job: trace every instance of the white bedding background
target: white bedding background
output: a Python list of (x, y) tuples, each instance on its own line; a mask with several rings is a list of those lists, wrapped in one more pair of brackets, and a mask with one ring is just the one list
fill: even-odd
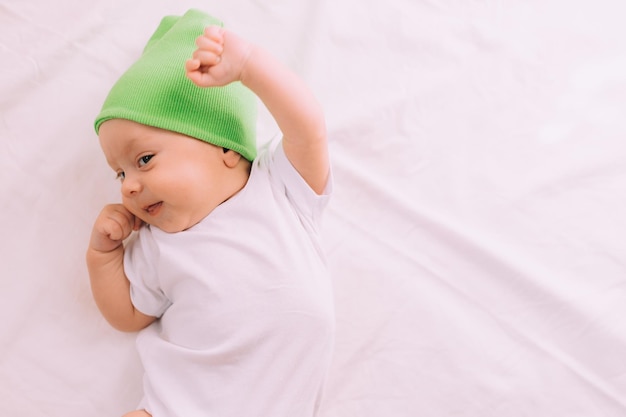
[[(337, 348), (320, 417), (518, 417), (626, 417), (626, 25), (626, 3), (620, 0), (309, 0), (196, 0), (0, 0), (0, 231), (0, 417), (115, 417), (133, 409), (140, 397), (141, 369), (134, 350), (134, 335), (114, 331), (103, 321), (92, 300), (83, 257), (93, 220), (104, 203), (118, 201), (118, 185), (100, 152), (92, 123), (110, 86), (136, 57), (163, 15), (179, 14), (194, 6), (222, 18), (228, 27), (265, 46), (307, 80), (325, 106), (337, 189), (325, 220), (325, 246), (336, 286)], [(278, 130), (265, 112), (259, 121), (259, 142), (270, 139)]]

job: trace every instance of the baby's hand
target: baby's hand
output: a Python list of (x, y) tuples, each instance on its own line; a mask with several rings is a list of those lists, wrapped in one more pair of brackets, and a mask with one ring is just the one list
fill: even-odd
[(204, 34), (195, 39), (198, 48), (193, 54), (192, 58), (186, 62), (186, 71), (188, 78), (200, 87), (222, 86), (232, 82), (241, 80), (247, 60), (253, 50), (252, 45), (237, 36), (233, 33), (216, 26), (206, 27)]
[(118, 248), (123, 242), (123, 240), (129, 236), (133, 230), (137, 230), (142, 226), (142, 221), (131, 213), (122, 204), (112, 204), (104, 207), (95, 222), (92, 232), (90, 243), (91, 249), (101, 252), (109, 252)]

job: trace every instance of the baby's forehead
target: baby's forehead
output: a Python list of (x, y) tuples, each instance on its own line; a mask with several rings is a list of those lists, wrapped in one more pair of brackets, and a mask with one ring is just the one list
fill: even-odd
[(189, 148), (190, 145), (197, 149), (197, 147), (204, 147), (223, 148), (213, 144), (182, 133), (141, 124), (136, 122), (123, 119), (112, 119), (102, 123), (99, 133), (101, 146), (108, 159), (117, 159), (143, 152), (154, 152), (165, 149)]
[(145, 144), (156, 141), (164, 140), (164, 143), (174, 144), (177, 137), (184, 136), (176, 132), (171, 131), (147, 125), (124, 119), (112, 119), (104, 122), (100, 127), (99, 136), (101, 141), (110, 141), (125, 147), (131, 147)]
[(155, 136), (153, 131), (147, 126), (121, 119), (113, 119), (105, 121), (100, 127), (99, 132), (99, 139), (101, 147), (107, 158), (119, 158), (125, 154), (133, 152), (139, 147), (145, 146), (149, 144)]

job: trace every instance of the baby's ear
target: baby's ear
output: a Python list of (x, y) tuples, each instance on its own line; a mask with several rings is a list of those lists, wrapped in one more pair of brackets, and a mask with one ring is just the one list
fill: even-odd
[(234, 168), (242, 158), (240, 154), (235, 151), (225, 148), (223, 148), (224, 153), (223, 155), (223, 159), (226, 166), (230, 168)]

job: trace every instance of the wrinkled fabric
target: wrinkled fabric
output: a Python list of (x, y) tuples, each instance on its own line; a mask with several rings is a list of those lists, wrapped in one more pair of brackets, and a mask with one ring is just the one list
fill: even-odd
[[(202, 4), (190, 1), (4, 1), (0, 5), (0, 177), (3, 238), (0, 315), (0, 416), (119, 416), (133, 409), (141, 397), (141, 368), (134, 349), (135, 335), (118, 333), (105, 323), (91, 298), (84, 257), (93, 221), (104, 204), (119, 201), (119, 186), (102, 155), (91, 124), (112, 84), (140, 52), (161, 16), (196, 7), (206, 8), (240, 34), (264, 45), (304, 78), (325, 108), (335, 180), (334, 196), (325, 215), (322, 240), (335, 286), (336, 346), (320, 417), (434, 416), (497, 417), (539, 416), (622, 417), (626, 412), (626, 258), (624, 250), (626, 191), (626, 29), (622, 23), (626, 5), (618, 0), (473, 1), (431, 0), (266, 2), (243, 0)], [(269, 114), (261, 110), (258, 130), (260, 143), (278, 134)]]

